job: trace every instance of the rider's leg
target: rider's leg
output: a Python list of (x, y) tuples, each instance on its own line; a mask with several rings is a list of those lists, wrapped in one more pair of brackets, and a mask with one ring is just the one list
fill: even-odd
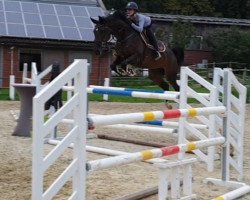
[(148, 28), (145, 28), (147, 33), (148, 39), (149, 37), (149, 40), (153, 46), (155, 50), (155, 54), (156, 56), (155, 60), (157, 60), (161, 58), (161, 55), (159, 51), (157, 42), (156, 38), (154, 34), (151, 30), (150, 27), (146, 27)]

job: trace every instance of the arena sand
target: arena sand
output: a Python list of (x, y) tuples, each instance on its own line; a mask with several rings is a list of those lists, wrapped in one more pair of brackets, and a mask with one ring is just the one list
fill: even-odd
[[(0, 101), (0, 196), (0, 200), (27, 200), (31, 199), (31, 190), (32, 142), (31, 138), (15, 137), (11, 135), (17, 123), (9, 110), (19, 110), (19, 102), (12, 102)], [(136, 192), (140, 190), (156, 186), (158, 179), (157, 169), (151, 164), (139, 162), (94, 172), (88, 175), (87, 182), (87, 200), (109, 200), (116, 199), (124, 195)], [(197, 194), (197, 199), (204, 200), (208, 200), (225, 193), (230, 190), (210, 184), (208, 186), (202, 182), (207, 177), (221, 178), (220, 164), (216, 160), (214, 172), (208, 173), (204, 164), (200, 162), (196, 163), (193, 167), (193, 193)], [(163, 104), (135, 103), (137, 104), (117, 103), (110, 103), (106, 102), (98, 103), (90, 102), (90, 113), (101, 114), (110, 114), (160, 110), (165, 109)], [(105, 128), (98, 128), (93, 133), (120, 137), (149, 142), (163, 144), (167, 146), (177, 144), (177, 138), (171, 136), (147, 132), (143, 133)], [(91, 145), (129, 152), (134, 152), (152, 148), (152, 147), (98, 139), (90, 139), (87, 143)], [(244, 147), (244, 182), (250, 185), (250, 105), (248, 105), (246, 115), (246, 129)], [(69, 148), (65, 153), (49, 170), (44, 179), (46, 187), (63, 171), (71, 159), (73, 153)], [(70, 193), (71, 186), (68, 182), (54, 199), (62, 200), (66, 199)], [(87, 153), (87, 159), (90, 160), (107, 157), (103, 155), (92, 153)], [(157, 200), (157, 194), (143, 199), (146, 200)], [(250, 200), (250, 194), (239, 199), (246, 200)], [(51, 145), (46, 145), (45, 152), (51, 149)], [(174, 156), (168, 159), (175, 158)]]

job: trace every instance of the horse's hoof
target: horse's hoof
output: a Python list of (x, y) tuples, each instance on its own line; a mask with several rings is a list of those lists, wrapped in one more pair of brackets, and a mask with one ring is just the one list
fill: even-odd
[(126, 71), (128, 76), (132, 77), (136, 75), (137, 74), (133, 66), (131, 65), (127, 65)]
[(173, 109), (173, 106), (170, 104), (166, 102), (165, 104), (166, 106), (169, 110)]

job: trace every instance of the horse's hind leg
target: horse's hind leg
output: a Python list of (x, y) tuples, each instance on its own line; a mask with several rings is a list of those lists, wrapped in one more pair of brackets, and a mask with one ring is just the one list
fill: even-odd
[(167, 74), (166, 76), (168, 81), (174, 89), (175, 91), (179, 91), (180, 89), (179, 85), (177, 83), (177, 74), (175, 73), (173, 74)]
[[(169, 91), (169, 84), (165, 81), (164, 76), (164, 70), (162, 69), (150, 69), (148, 70), (149, 74), (149, 79), (151, 80), (157, 85), (165, 91)], [(165, 100), (166, 106), (167, 108), (172, 109), (172, 107), (169, 103), (168, 105), (168, 100)]]
[(149, 69), (148, 71), (149, 75), (149, 79), (151, 80), (157, 85), (165, 91), (168, 91), (169, 89), (169, 85), (164, 79), (164, 70), (162, 69)]

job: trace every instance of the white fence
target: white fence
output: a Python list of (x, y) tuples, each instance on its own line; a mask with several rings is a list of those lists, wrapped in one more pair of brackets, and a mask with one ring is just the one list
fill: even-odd
[[(73, 181), (72, 182), (73, 191), (70, 199), (84, 199), (85, 197), (85, 172), (84, 172), (86, 160), (85, 148), (86, 128), (87, 127), (86, 118), (87, 111), (85, 102), (87, 102), (87, 92), (86, 94), (88, 69), (87, 60), (77, 60), (66, 69), (47, 86), (44, 87), (33, 99), (33, 156), (32, 179), (32, 200), (48, 199), (52, 199), (66, 182), (72, 177)], [(74, 143), (74, 156), (71, 163), (46, 191), (44, 193), (44, 173), (68, 147), (70, 143)], [(49, 99), (65, 85), (73, 80), (75, 84), (74, 91), (74, 95), (55, 113), (51, 117), (48, 121), (44, 122), (44, 106), (47, 100)], [(44, 155), (44, 139), (57, 125), (59, 123), (70, 113), (72, 113), (74, 122), (71, 129), (63, 140), (51, 151), (46, 155)]]

